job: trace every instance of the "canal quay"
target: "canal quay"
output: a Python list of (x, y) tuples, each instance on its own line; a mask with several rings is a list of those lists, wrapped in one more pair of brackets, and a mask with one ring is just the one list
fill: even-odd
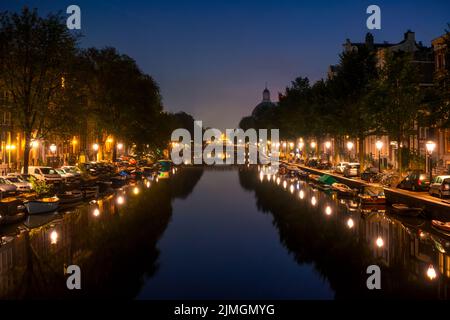
[[(408, 298), (448, 299), (450, 291), (450, 237), (433, 228), (427, 219), (397, 216), (388, 206), (369, 208), (360, 206), (354, 198), (341, 197), (329, 190), (321, 191), (311, 181), (279, 175), (266, 175), (259, 166), (188, 166), (180, 168), (167, 179), (144, 179), (105, 193), (97, 198), (51, 214), (31, 215), (23, 222), (1, 229), (0, 264), (0, 299), (106, 297), (134, 299), (293, 299)], [(67, 290), (63, 266), (77, 264), (82, 271), (81, 290)], [(381, 290), (368, 290), (366, 268), (374, 264), (381, 268)]]

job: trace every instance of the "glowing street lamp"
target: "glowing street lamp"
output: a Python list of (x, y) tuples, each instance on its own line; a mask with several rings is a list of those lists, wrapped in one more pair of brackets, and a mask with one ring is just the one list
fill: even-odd
[(349, 161), (351, 161), (351, 152), (354, 147), (354, 143), (352, 141), (348, 141), (347, 143), (347, 147), (349, 155)]
[(314, 141), (313, 140), (310, 144), (310, 146), (313, 151), (313, 155), (315, 155), (316, 151), (317, 143)]
[(430, 265), (427, 270), (427, 276), (430, 280), (434, 280), (437, 276), (436, 272), (433, 266), (434, 265)]
[(426, 144), (426, 148), (429, 155), (429, 164), (430, 180), (430, 184), (432, 180), (432, 154), (435, 149), (436, 145), (436, 143), (432, 141), (428, 141)]
[(123, 143), (118, 143), (117, 145), (117, 149), (120, 150), (124, 149), (123, 148)]
[(379, 139), (376, 143), (376, 147), (378, 151), (378, 167), (380, 173), (381, 171), (381, 151), (383, 146), (383, 142), (380, 140)]
[(40, 143), (36, 140), (32, 140), (30, 144), (31, 147), (34, 148), (38, 148), (39, 144)]
[(300, 141), (298, 145), (298, 147), (301, 151), (302, 150), (304, 146), (304, 142), (302, 141)]
[(57, 146), (54, 144), (50, 145), (50, 148), (49, 148), (52, 153), (55, 154), (57, 149)]

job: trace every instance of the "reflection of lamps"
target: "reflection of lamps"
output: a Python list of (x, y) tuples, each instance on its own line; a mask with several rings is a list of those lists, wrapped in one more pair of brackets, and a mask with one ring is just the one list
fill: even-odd
[(430, 280), (434, 280), (437, 276), (436, 272), (433, 266), (434, 265), (429, 265), (428, 269), (427, 270), (427, 276)]
[(381, 171), (381, 150), (383, 146), (383, 142), (379, 140), (376, 143), (376, 147), (378, 151), (378, 167), (380, 173)]
[(380, 248), (384, 246), (384, 240), (380, 237), (379, 236), (376, 240), (376, 245)]
[(332, 210), (330, 206), (327, 206), (325, 209), (325, 214), (329, 216), (330, 215), (332, 214)]
[(56, 244), (58, 239), (58, 233), (54, 230), (53, 230), (50, 235), (51, 244)]
[(122, 143), (118, 143), (117, 145), (117, 149), (120, 150), (124, 149), (123, 148), (123, 144)]
[(56, 153), (57, 147), (55, 144), (50, 145), (50, 149), (49, 147), (50, 150), (53, 154)]
[(349, 218), (347, 222), (348, 229), (349, 227), (350, 229), (353, 228), (354, 224), (354, 222), (352, 218)]
[(426, 144), (426, 148), (429, 155), (429, 164), (430, 180), (430, 184), (432, 180), (432, 154), (436, 146), (436, 143), (432, 141), (428, 141)]

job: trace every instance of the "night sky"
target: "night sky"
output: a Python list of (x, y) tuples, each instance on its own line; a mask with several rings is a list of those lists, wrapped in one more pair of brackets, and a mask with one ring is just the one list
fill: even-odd
[(79, 1), (22, 1), (0, 0), (0, 9), (17, 11), (24, 5), (38, 8), (41, 15), (51, 11), (66, 11), (67, 5), (76, 4), (82, 8), (82, 47), (94, 46), (98, 47), (113, 46), (134, 58), (144, 72), (151, 74), (160, 85), (165, 108), (171, 111), (184, 110), (209, 126), (220, 128), (235, 128), (241, 117), (249, 114), (255, 105), (259, 103), (266, 81), (271, 92), (273, 100), (277, 101), (277, 92), (282, 91), (296, 76), (307, 76), (313, 81), (326, 77), (327, 68), (338, 61), (338, 55), (346, 38), (362, 42), (366, 33), (367, 5), (378, 4), (382, 11), (382, 29), (374, 32), (375, 41), (400, 42), (407, 28), (415, 31), (417, 40), (429, 46), (432, 39), (441, 35), (450, 19), (450, 0), (436, 1), (322, 1), (278, 0), (238, 1), (234, 0), (212, 1), (178, 1), (172, 0), (150, 1)]

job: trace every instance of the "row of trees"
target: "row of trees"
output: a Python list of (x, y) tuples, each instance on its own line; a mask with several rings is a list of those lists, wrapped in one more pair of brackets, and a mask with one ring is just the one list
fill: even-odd
[[(45, 139), (51, 136), (69, 137), (75, 135), (86, 136), (88, 127), (94, 128), (95, 132), (88, 132), (100, 138), (107, 134), (113, 136), (114, 140), (136, 145), (137, 150), (163, 148), (170, 138), (170, 132), (177, 127), (194, 121), (188, 114), (170, 114), (163, 111), (159, 87), (152, 77), (142, 72), (133, 59), (112, 48), (99, 49), (95, 48), (81, 49), (79, 45), (80, 34), (70, 32), (67, 28), (63, 17), (58, 14), (50, 14), (46, 17), (40, 17), (36, 11), (24, 8), (21, 13), (0, 12), (0, 92), (6, 93), (6, 98), (0, 108), (11, 112), (16, 125), (24, 132), (25, 141), (24, 160), (24, 168), (28, 167), (31, 142), (35, 139)], [(116, 154), (114, 147), (114, 159)]]
[[(357, 50), (341, 53), (336, 75), (326, 80), (321, 80), (311, 85), (308, 78), (299, 77), (292, 82), (281, 97), (277, 108), (266, 108), (256, 116), (246, 117), (241, 120), (240, 127), (244, 129), (252, 128), (279, 128), (282, 139), (310, 138), (319, 141), (333, 137), (337, 141), (351, 139), (358, 142), (359, 157), (362, 164), (365, 155), (364, 140), (369, 135), (387, 135), (393, 141), (397, 141), (399, 148), (397, 163), (406, 165), (401, 156), (409, 153), (409, 136), (414, 133), (415, 124), (427, 127), (448, 127), (450, 123), (450, 77), (450, 72), (432, 87), (420, 87), (421, 74), (412, 54), (403, 52), (391, 52), (386, 49), (382, 65), (376, 58), (376, 51), (365, 45)], [(447, 46), (450, 49), (450, 33), (446, 32)], [(449, 63), (446, 70), (450, 69)], [(450, 61), (448, 55), (446, 61)]]

